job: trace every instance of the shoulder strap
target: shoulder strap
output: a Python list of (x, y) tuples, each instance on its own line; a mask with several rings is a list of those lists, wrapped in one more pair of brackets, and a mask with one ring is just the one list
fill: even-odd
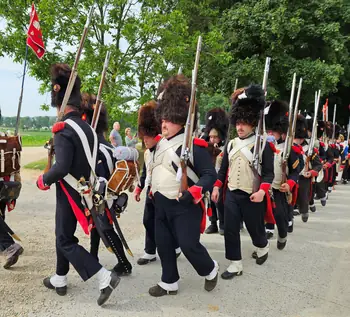
[(87, 159), (91, 169), (91, 176), (95, 175), (96, 162), (97, 158), (97, 135), (93, 129), (89, 126), (92, 132), (94, 138), (93, 149), (91, 154), (89, 143), (87, 138), (84, 132), (79, 125), (72, 120), (68, 119), (64, 121), (73, 128), (73, 129), (77, 134), (81, 142)]
[(108, 150), (112, 150), (111, 148), (101, 143), (100, 142), (99, 148), (100, 150), (104, 156), (106, 160), (110, 174), (112, 174), (113, 170), (113, 162), (110, 154)]

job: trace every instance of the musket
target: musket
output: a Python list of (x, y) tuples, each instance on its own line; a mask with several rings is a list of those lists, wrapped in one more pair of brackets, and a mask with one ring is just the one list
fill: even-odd
[[(57, 121), (61, 121), (64, 114), (65, 109), (71, 94), (77, 75), (77, 68), (80, 58), (85, 41), (88, 33), (88, 29), (91, 21), (94, 8), (94, 4), (90, 9), (83, 32), (78, 49), (76, 55), (75, 60), (70, 76), (62, 103), (58, 116)], [(48, 149), (48, 162), (45, 168), (44, 172), (47, 172), (52, 166), (52, 162), (54, 154), (53, 138), (51, 138), (44, 147)]]
[[(262, 139), (262, 135), (265, 131), (264, 116), (264, 108), (260, 113), (260, 118), (258, 124), (256, 128), (256, 134), (254, 147), (253, 154), (252, 164), (251, 167), (254, 175), (253, 188), (253, 193), (257, 192), (259, 190), (260, 186), (260, 177), (258, 171), (259, 171), (260, 157), (262, 149), (261, 148)], [(263, 82), (262, 87), (266, 97), (267, 91), (267, 84), (270, 65), (271, 58), (270, 57), (266, 57), (265, 67), (264, 71)]]
[(64, 111), (66, 107), (68, 102), (78, 74), (77, 69), (77, 68), (83, 48), (88, 32), (89, 27), (94, 9), (94, 4), (90, 9), (86, 23), (84, 27), (83, 33), (80, 42), (76, 55), (75, 59), (67, 86), (60, 110), (58, 118), (58, 121), (62, 121), (61, 120), (64, 114)]
[(346, 142), (348, 143), (348, 142), (350, 135), (350, 116), (349, 118), (349, 122), (347, 128), (347, 138)]
[(4, 220), (2, 216), (1, 210), (0, 212), (0, 226), (1, 228), (2, 226), (5, 231), (6, 232), (14, 239), (21, 242), (21, 240), (18, 235), (14, 233), (14, 232), (7, 224)]
[(192, 146), (193, 131), (196, 107), (195, 108), (196, 98), (196, 94), (197, 86), (196, 84), (198, 72), (200, 55), (202, 42), (202, 37), (199, 35), (198, 40), (194, 68), (192, 72), (192, 85), (190, 101), (185, 129), (183, 143), (181, 151), (180, 161), (181, 171), (182, 172), (181, 176), (180, 187), (179, 192), (181, 193), (188, 189), (187, 170), (187, 164), (190, 157), (190, 153)]
[(335, 127), (336, 123), (335, 118), (336, 120), (336, 110), (337, 106), (335, 103), (334, 107), (333, 118), (333, 127), (332, 138), (332, 142), (335, 143), (336, 143), (335, 140)]
[(300, 114), (300, 110), (299, 112), (298, 109), (300, 98), (302, 86), (303, 79), (301, 78), (300, 77), (298, 89), (297, 96), (294, 109), (293, 120), (292, 130), (293, 132), (293, 138), (294, 140), (296, 125), (298, 114)]
[(101, 99), (102, 91), (104, 84), (107, 71), (110, 59), (110, 51), (108, 51), (106, 55), (103, 69), (99, 86), (98, 93), (96, 99), (96, 103), (94, 107), (93, 117), (92, 118), (91, 126), (95, 131), (99, 120), (99, 119), (102, 103)]
[(309, 164), (312, 158), (314, 150), (314, 146), (317, 134), (317, 115), (319, 106), (321, 91), (320, 89), (318, 92), (316, 90), (315, 95), (314, 115), (314, 116), (311, 136), (305, 164), (305, 168), (304, 172), (307, 172), (309, 169)]
[(182, 74), (182, 66), (180, 66), (178, 70), (178, 74), (177, 72), (178, 75)]
[(234, 91), (237, 90), (238, 84), (238, 78), (236, 78), (234, 87)]
[[(296, 84), (296, 73), (294, 73), (293, 77), (291, 93), (289, 105), (288, 118), (289, 123), (284, 146), (282, 162), (282, 184), (286, 183), (287, 181), (287, 168), (288, 160), (290, 155), (291, 149), (293, 142), (293, 115), (292, 117), (294, 99)], [(287, 197), (289, 204), (291, 201), (292, 197), (289, 192), (288, 194), (287, 192)]]

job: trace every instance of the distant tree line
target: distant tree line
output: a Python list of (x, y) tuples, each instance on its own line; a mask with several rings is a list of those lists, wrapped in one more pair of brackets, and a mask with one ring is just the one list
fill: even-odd
[[(56, 121), (56, 117), (46, 116), (39, 116), (33, 117), (25, 116), (27, 117), (22, 117), (20, 121), (20, 128), (23, 130), (35, 130), (50, 129), (52, 126)], [(2, 117), (0, 122), (0, 126), (8, 128), (15, 128), (16, 122), (16, 116), (12, 116), (14, 117)]]

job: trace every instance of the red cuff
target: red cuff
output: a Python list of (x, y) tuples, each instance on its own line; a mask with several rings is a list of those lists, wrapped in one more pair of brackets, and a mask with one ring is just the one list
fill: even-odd
[(138, 185), (135, 189), (135, 194), (140, 195), (142, 191), (142, 190)]
[(195, 145), (206, 148), (208, 147), (208, 143), (203, 139), (195, 138), (193, 140), (194, 145)]
[(214, 187), (217, 187), (222, 188), (223, 184), (220, 180), (216, 180), (215, 184), (214, 182)]
[(294, 180), (290, 179), (288, 180), (287, 181), (288, 186), (289, 184), (290, 190), (291, 192), (296, 184), (296, 182)]
[(345, 165), (342, 165), (340, 166), (342, 170), (343, 169), (345, 168)]
[(198, 186), (194, 185), (188, 189), (188, 190), (193, 197), (195, 205), (201, 201), (203, 195), (202, 193), (203, 187)]
[(318, 172), (313, 170), (310, 170), (310, 172), (312, 176), (313, 177), (317, 177), (318, 176)]
[(263, 183), (261, 184), (259, 189), (263, 190), (266, 194), (268, 190), (269, 190), (271, 186), (271, 184), (267, 183)]
[(348, 160), (350, 158), (350, 154), (348, 154), (347, 156)]
[(41, 190), (46, 190), (50, 189), (50, 186), (46, 186), (44, 183), (43, 178), (43, 174), (39, 176), (37, 182), (37, 187)]

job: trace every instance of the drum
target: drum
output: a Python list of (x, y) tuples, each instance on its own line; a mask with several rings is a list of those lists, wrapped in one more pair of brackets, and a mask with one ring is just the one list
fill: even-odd
[(122, 160), (116, 162), (115, 169), (108, 183), (108, 189), (113, 192), (117, 194), (123, 191), (129, 190), (131, 193), (133, 190), (135, 180), (136, 182), (138, 164), (136, 163), (138, 162)]
[(0, 136), (0, 177), (9, 176), (14, 174), (20, 171), (20, 157), (22, 148), (21, 147), (21, 142), (19, 136)]

